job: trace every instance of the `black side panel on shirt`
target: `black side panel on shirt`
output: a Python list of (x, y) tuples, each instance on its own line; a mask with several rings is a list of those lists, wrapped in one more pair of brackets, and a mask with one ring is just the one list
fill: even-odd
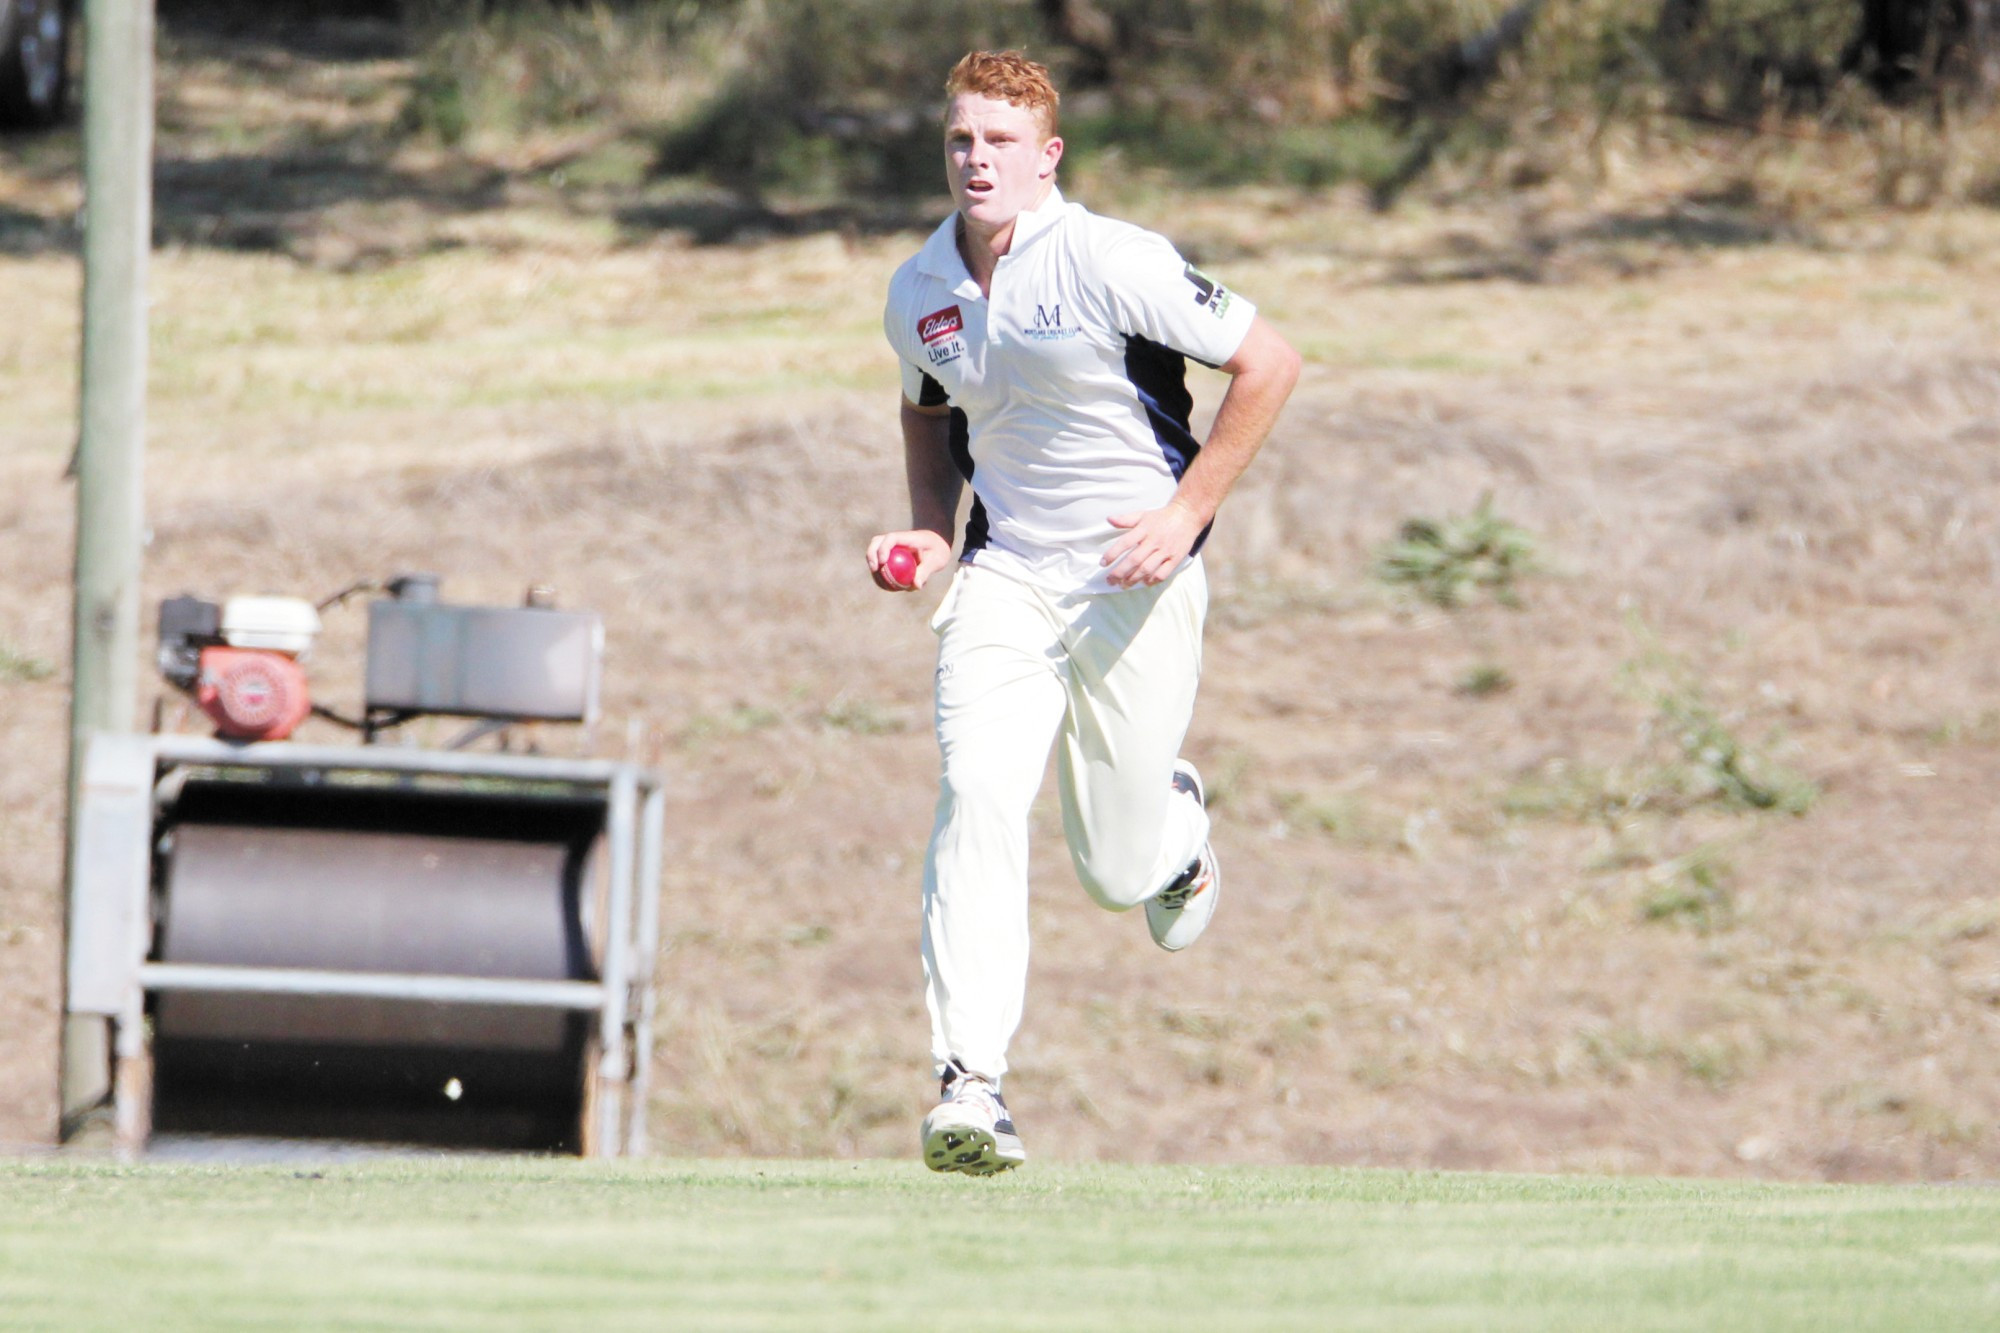
[(969, 448), (969, 421), (962, 409), (952, 408), (949, 414), (948, 446), (956, 469), (964, 480), (969, 483), (973, 479), (974, 465)]
[[(967, 417), (961, 409), (952, 408), (949, 420), (949, 448), (954, 463), (961, 476), (970, 484), (973, 477), (974, 464), (969, 447), (969, 425)], [(986, 546), (990, 537), (989, 518), (976, 493), (968, 516), (962, 558)]]
[[(1192, 399), (1186, 387), (1186, 359), (1180, 352), (1135, 334), (1127, 334), (1125, 362), (1126, 372), (1144, 409), (1156, 439), (1174, 478), (1180, 479), (1201, 448), (1192, 434), (1190, 423)], [(1198, 536), (1190, 554), (1199, 552), (1212, 529), (1212, 523)]]
[(948, 395), (941, 383), (926, 373), (920, 372), (922, 376), (918, 406), (927, 408), (944, 405), (948, 400)]

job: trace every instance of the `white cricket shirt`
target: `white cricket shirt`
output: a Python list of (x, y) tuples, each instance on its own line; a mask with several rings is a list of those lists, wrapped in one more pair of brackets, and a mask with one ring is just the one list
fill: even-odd
[(999, 259), (989, 298), (982, 296), (956, 245), (957, 214), (947, 218), (891, 280), (884, 329), (902, 364), (904, 392), (912, 403), (951, 406), (953, 455), (975, 496), (961, 559), (1062, 594), (1113, 591), (1100, 558), (1118, 533), (1109, 517), (1164, 506), (1200, 447), (1190, 431), (1185, 357), (1218, 366), (1236, 354), (1254, 318), (1255, 308), (1188, 264), (1163, 236), (1095, 214), (1053, 192), (1039, 209), (1018, 214), (1010, 251)]

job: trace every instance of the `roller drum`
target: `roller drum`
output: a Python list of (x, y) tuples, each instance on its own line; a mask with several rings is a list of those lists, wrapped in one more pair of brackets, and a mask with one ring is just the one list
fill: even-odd
[[(586, 877), (579, 855), (569, 845), (408, 834), (197, 824), (176, 829), (163, 878), (158, 957), (165, 962), (546, 980), (586, 980), (594, 977), (580, 907)], [(157, 998), (156, 1029), (165, 1037), (470, 1047), (527, 1051), (558, 1051), (568, 1039), (565, 1014), (531, 1009), (332, 997), (174, 993)]]
[[(167, 963), (550, 981), (596, 981), (600, 974), (602, 804), (560, 799), (208, 782), (189, 784), (175, 804), (160, 857), (154, 959)], [(595, 1015), (558, 1009), (350, 997), (162, 990), (151, 997), (157, 1075), (155, 1114), (161, 1131), (421, 1141), (447, 1145), (574, 1151), (578, 1148)]]

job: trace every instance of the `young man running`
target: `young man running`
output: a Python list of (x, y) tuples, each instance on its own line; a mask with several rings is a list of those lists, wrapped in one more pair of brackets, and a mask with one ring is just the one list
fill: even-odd
[[(949, 566), (962, 482), (975, 492), (957, 572), (931, 624), (940, 641), (935, 691), (942, 785), (924, 872), (922, 949), (941, 1099), (922, 1124), (923, 1158), (933, 1170), (989, 1174), (1025, 1160), (1000, 1090), (1009, 1042), (1021, 1018), (1028, 957), (1028, 816), (1052, 744), (1056, 744), (1064, 829), (1078, 878), (1098, 905), (1120, 912), (1142, 903), (1153, 940), (1171, 952), (1190, 946), (1211, 920), (1221, 890), (1199, 775), (1177, 755), (1195, 703), (1208, 587), (1198, 553), (1220, 504), (1270, 431), (1298, 375), (1298, 356), (1249, 304), (1186, 263), (1165, 238), (1069, 204), (1056, 188), (1058, 95), (1045, 68), (1013, 53), (972, 52), (946, 80), (945, 157), (955, 211), (891, 280), (884, 327), (903, 364), (902, 428), (911, 525), (873, 537), (865, 557), (879, 587), (903, 590), (886, 566), (898, 545), (916, 553), (915, 588)], [(1232, 377), (1205, 442), (1191, 435), (1183, 365), (1189, 356)]]

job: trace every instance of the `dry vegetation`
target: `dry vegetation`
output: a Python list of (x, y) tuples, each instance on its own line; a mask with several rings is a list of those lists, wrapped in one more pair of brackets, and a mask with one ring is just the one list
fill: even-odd
[[(1488, 195), (1467, 175), (1379, 217), (1342, 196), (1242, 191), (1190, 201), (1132, 185), (1102, 160), (1071, 192), (1167, 230), (1255, 300), (1309, 355), (1296, 404), (1218, 528), (1207, 680), (1190, 750), (1216, 786), (1230, 896), (1213, 933), (1186, 957), (1159, 955), (1139, 921), (1096, 912), (1071, 881), (1053, 808), (1038, 817), (1033, 985), (1010, 1092), (1032, 1152), (1047, 1157), (1363, 1163), (1881, 1179), (2000, 1175), (2000, 863), (1989, 845), (2000, 788), (2000, 218), (1985, 210), (1873, 211), (1869, 146), (1772, 140), (1647, 145), (1605, 130), (1533, 188)], [(429, 567), (455, 599), (510, 601), (535, 580), (610, 619), (608, 718), (598, 746), (658, 765), (672, 795), (655, 1142), (671, 1154), (903, 1154), (929, 1092), (915, 944), (917, 875), (932, 799), (926, 603), (873, 591), (858, 552), (899, 510), (891, 363), (877, 331), (879, 292), (915, 236), (833, 231), (701, 245), (707, 205), (550, 181), (546, 169), (382, 137), (411, 68), (393, 56), (181, 44), (165, 67), (145, 604), (179, 591), (326, 593), (357, 577)], [(0, 147), (0, 735), (0, 1142), (44, 1140), (53, 1122), (59, 871), (76, 316), (74, 140)], [(1379, 581), (1376, 556), (1410, 517), (1463, 518), (1485, 499), (1534, 546), (1512, 610), (1477, 590), (1449, 608)], [(325, 698), (353, 701), (360, 618), (335, 619), (314, 665)], [(1733, 767), (1785, 796), (1761, 810), (1726, 781)]]

